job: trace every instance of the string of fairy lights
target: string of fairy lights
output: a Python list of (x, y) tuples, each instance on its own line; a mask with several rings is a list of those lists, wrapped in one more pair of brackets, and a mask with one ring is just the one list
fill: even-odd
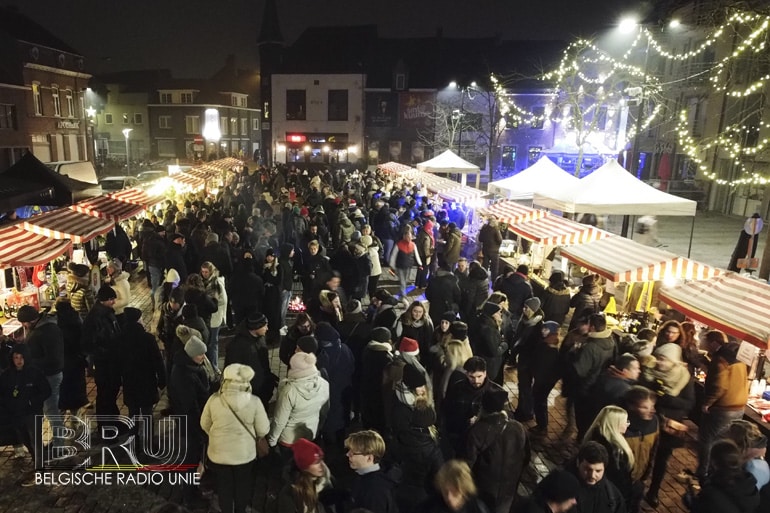
[[(564, 113), (563, 105), (572, 105), (581, 109), (584, 116), (594, 107), (612, 101), (622, 104), (635, 89), (643, 95), (664, 90), (668, 86), (687, 81), (690, 77), (662, 84), (656, 76), (644, 68), (630, 63), (633, 52), (643, 51), (660, 59), (682, 63), (699, 62), (700, 66), (692, 72), (693, 77), (708, 74), (709, 89), (733, 99), (749, 99), (767, 92), (765, 88), (770, 82), (770, 72), (752, 80), (749, 84), (737, 84), (734, 76), (739, 65), (748, 66), (760, 59), (766, 59), (770, 65), (770, 52), (767, 48), (770, 30), (770, 16), (758, 13), (739, 11), (731, 14), (719, 25), (715, 27), (693, 48), (679, 52), (668, 48), (647, 27), (641, 27), (628, 48), (620, 58), (615, 58), (588, 39), (578, 39), (567, 46), (557, 68), (544, 74), (539, 78), (553, 84), (551, 105), (542, 112), (533, 112), (517, 104), (497, 77), (490, 76), (495, 95), (506, 118), (516, 124), (533, 124), (543, 122), (550, 118), (552, 122), (571, 121), (565, 116), (554, 115)], [(692, 135), (689, 127), (692, 121), (686, 109), (679, 113), (676, 129), (681, 151), (693, 161), (703, 176), (720, 184), (735, 185), (754, 184), (761, 185), (770, 184), (770, 177), (763, 176), (747, 168), (745, 159), (770, 149), (770, 139), (760, 137), (760, 133), (768, 133), (770, 123), (758, 121), (750, 123), (745, 120), (728, 125), (715, 137), (702, 141)], [(720, 179), (715, 172), (709, 172), (704, 157), (710, 151), (721, 151), (733, 160), (741, 176), (733, 180)], [(639, 127), (640, 132), (646, 130), (664, 111), (662, 102), (656, 102)], [(636, 136), (635, 126), (626, 132), (626, 144)], [(585, 99), (594, 100), (594, 105), (585, 105)], [(724, 56), (716, 57), (718, 52), (725, 52)], [(639, 87), (628, 87), (633, 83)]]

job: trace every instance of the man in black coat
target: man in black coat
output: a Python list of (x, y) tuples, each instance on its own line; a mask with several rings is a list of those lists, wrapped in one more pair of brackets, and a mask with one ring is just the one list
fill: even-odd
[(580, 489), (577, 499), (576, 512), (581, 513), (587, 512), (596, 513), (626, 513), (625, 500), (617, 487), (604, 476), (606, 467), (609, 461), (609, 456), (606, 449), (597, 442), (589, 441), (582, 445), (573, 464), (567, 469), (579, 479)]
[(261, 399), (266, 409), (278, 382), (278, 377), (270, 371), (269, 356), (265, 336), (268, 330), (268, 321), (265, 315), (260, 313), (254, 313), (239, 325), (233, 338), (227, 348), (225, 359), (225, 367), (233, 363), (238, 363), (250, 366), (254, 371), (254, 377), (251, 381), (252, 393)]
[(383, 433), (386, 425), (383, 384), (385, 370), (393, 360), (390, 329), (382, 327), (375, 327), (371, 332), (371, 340), (363, 350), (361, 368), (361, 384), (360, 388), (361, 400), (361, 418), (363, 427), (367, 429), (374, 429)]
[(185, 251), (186, 237), (180, 233), (176, 233), (172, 235), (171, 242), (167, 248), (165, 266), (165, 270), (175, 269), (179, 275), (181, 284), (185, 282), (188, 274), (188, 270), (185, 258)]
[(200, 263), (207, 262), (211, 262), (217, 269), (220, 275), (224, 277), (227, 282), (229, 282), (233, 269), (231, 254), (227, 242), (220, 242), (219, 237), (216, 233), (212, 232), (207, 234), (206, 245), (201, 252), (200, 259)]
[(497, 279), (499, 263), (499, 250), (502, 243), (502, 236), (495, 216), (491, 216), (488, 221), (480, 230), (478, 234), (478, 242), (481, 247), (483, 256), (482, 260), (483, 266), (489, 270), (491, 280)]
[(501, 330), (502, 318), (502, 306), (491, 302), (485, 302), (481, 312), (477, 319), (476, 329), (471, 331), (470, 341), (474, 354), (480, 356), (486, 361), (489, 378), (502, 384), (504, 355), (508, 349), (508, 345), (502, 338)]
[(53, 441), (55, 447), (60, 445), (60, 439), (58, 431), (63, 425), (60, 419), (59, 403), (60, 389), (63, 377), (64, 359), (64, 343), (63, 334), (57, 323), (56, 319), (44, 313), (39, 313), (37, 309), (29, 305), (24, 305), (18, 311), (17, 318), (28, 333), (26, 343), (29, 347), (29, 358), (27, 365), (37, 367), (47, 379), (52, 394), (43, 403), (43, 412), (48, 418), (55, 433)]
[(448, 311), (458, 312), (461, 299), (461, 294), (457, 278), (451, 271), (447, 263), (442, 263), (437, 271), (431, 278), (424, 295), (430, 304), (430, 308), (429, 313), (434, 326), (439, 326), (443, 314)]
[(441, 410), (443, 417), (443, 421), (449, 441), (457, 452), (461, 454), (463, 452), (466, 433), (478, 416), (481, 410), (481, 403), (484, 393), (490, 390), (504, 390), (499, 385), (488, 379), (486, 362), (482, 357), (474, 356), (464, 363), (463, 367), (467, 378), (449, 383)]
[(119, 349), (124, 402), (128, 408), (128, 413), (131, 418), (139, 415), (152, 416), (153, 405), (159, 401), (159, 394), (158, 390), (166, 387), (166, 372), (159, 348), (155, 336), (147, 332), (141, 323), (142, 311), (136, 308), (129, 307), (124, 310), (124, 325), (121, 333)]
[(514, 509), (514, 513), (569, 513), (577, 503), (577, 498), (580, 492), (580, 482), (573, 474), (565, 470), (556, 469), (550, 472), (537, 486), (533, 494), (519, 502)]
[(251, 315), (261, 311), (264, 294), (264, 281), (260, 275), (255, 271), (253, 255), (248, 251), (244, 253), (244, 257), (235, 268), (228, 290), (228, 297), (233, 309), (233, 322), (238, 325)]
[(495, 283), (495, 290), (502, 292), (508, 297), (509, 311), (514, 319), (518, 319), (522, 314), (524, 303), (527, 299), (533, 296), (533, 291), (528, 277), (529, 271), (528, 266), (523, 264), (518, 266), (515, 272), (510, 272)]
[(124, 229), (123, 229), (117, 221), (112, 230), (107, 233), (104, 248), (110, 258), (117, 258), (124, 264), (129, 261), (132, 252), (132, 248), (130, 240)]
[[(115, 291), (108, 285), (102, 285), (97, 294), (97, 302), (85, 318), (82, 331), (83, 341), (83, 348), (90, 357), (94, 367), (94, 381), (96, 385), (97, 393), (95, 404), (95, 414), (100, 415), (119, 415), (120, 411), (116, 403), (121, 384), (120, 372), (120, 359), (118, 351), (118, 339), (121, 330), (114, 312), (114, 305), (117, 297)], [(100, 420), (100, 428), (109, 424)]]

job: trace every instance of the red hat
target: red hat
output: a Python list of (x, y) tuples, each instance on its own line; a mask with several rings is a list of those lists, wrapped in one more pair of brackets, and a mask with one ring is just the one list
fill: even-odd
[(323, 450), (319, 446), (308, 440), (300, 437), (292, 446), (293, 456), (296, 466), (301, 470), (306, 470), (309, 466), (322, 460), (324, 456)]
[(349, 199), (348, 203), (350, 207), (355, 207), (357, 204), (355, 199)]
[(419, 345), (417, 341), (410, 338), (404, 337), (401, 341), (399, 347), (399, 351), (404, 354), (415, 355), (419, 355)]
[(335, 204), (335, 205), (339, 205), (341, 202), (341, 198), (337, 197), (333, 200)]
[(309, 211), (307, 207), (302, 207), (300, 210), (300, 214), (301, 216), (306, 217), (309, 215)]

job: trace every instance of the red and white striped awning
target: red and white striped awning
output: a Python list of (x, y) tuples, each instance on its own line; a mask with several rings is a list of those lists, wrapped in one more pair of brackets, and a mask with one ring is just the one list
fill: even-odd
[(611, 236), (610, 233), (588, 225), (581, 224), (571, 220), (549, 214), (541, 218), (528, 222), (511, 225), (510, 230), (528, 240), (545, 245), (551, 245), (560, 246), (576, 244), (583, 244)]
[(396, 173), (400, 173), (408, 171), (414, 168), (411, 166), (391, 161), (381, 164), (380, 163), (377, 167), (387, 172)]
[(217, 169), (212, 166), (206, 168), (199, 166), (197, 166), (186, 170), (182, 173), (189, 175), (200, 178), (204, 180), (209, 180), (213, 178), (221, 175), (222, 171), (221, 169)]
[(109, 196), (100, 196), (81, 201), (68, 207), (78, 212), (115, 221), (120, 221), (137, 215), (145, 209), (142, 205), (138, 205), (122, 201)]
[(754, 344), (763, 349), (770, 349), (770, 286), (765, 282), (728, 271), (716, 277), (708, 280), (691, 282), (673, 287), (660, 289), (660, 300), (694, 319), (737, 338)]
[(53, 240), (45, 236), (25, 230), (19, 224), (0, 228), (0, 268), (20, 266), (28, 267), (45, 264), (66, 252), (73, 245), (71, 240)]
[(171, 176), (172, 180), (183, 186), (188, 187), (195, 189), (202, 188), (205, 184), (205, 179), (189, 174), (185, 172), (181, 172)]
[(460, 185), (457, 187), (437, 194), (446, 201), (461, 203), (477, 199), (487, 194), (486, 192), (472, 187)]
[(106, 233), (114, 227), (114, 221), (110, 219), (105, 219), (78, 212), (69, 208), (61, 208), (31, 217), (23, 221), (21, 225), (24, 229), (34, 233), (55, 239), (69, 239), (74, 243), (84, 243), (99, 235)]
[(164, 197), (161, 195), (154, 196), (150, 195), (144, 190), (140, 188), (131, 188), (133, 189), (128, 189), (109, 194), (110, 197), (123, 202), (141, 206), (144, 208), (148, 208), (157, 204), (163, 201)]
[(613, 236), (589, 243), (561, 249), (561, 255), (578, 264), (616, 283), (622, 282), (626, 283), (661, 280), (668, 278), (675, 278), (687, 280), (701, 280), (711, 278), (721, 273), (719, 269), (664, 251), (643, 245), (623, 237)]
[(227, 158), (220, 159), (206, 163), (221, 170), (225, 170), (230, 171), (234, 167), (240, 167), (244, 166), (244, 162), (242, 160), (232, 157), (225, 157)]
[(532, 221), (543, 217), (547, 215), (546, 211), (532, 208), (521, 205), (514, 201), (504, 200), (488, 206), (478, 209), (478, 213), (483, 216), (489, 216), (494, 215), (499, 221), (509, 225)]

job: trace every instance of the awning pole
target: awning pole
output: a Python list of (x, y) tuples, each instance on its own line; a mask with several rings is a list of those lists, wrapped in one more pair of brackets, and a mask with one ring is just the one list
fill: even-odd
[(690, 259), (693, 240), (694, 229), (695, 219), (695, 215), (692, 216), (691, 231), (689, 241), (687, 256)]

